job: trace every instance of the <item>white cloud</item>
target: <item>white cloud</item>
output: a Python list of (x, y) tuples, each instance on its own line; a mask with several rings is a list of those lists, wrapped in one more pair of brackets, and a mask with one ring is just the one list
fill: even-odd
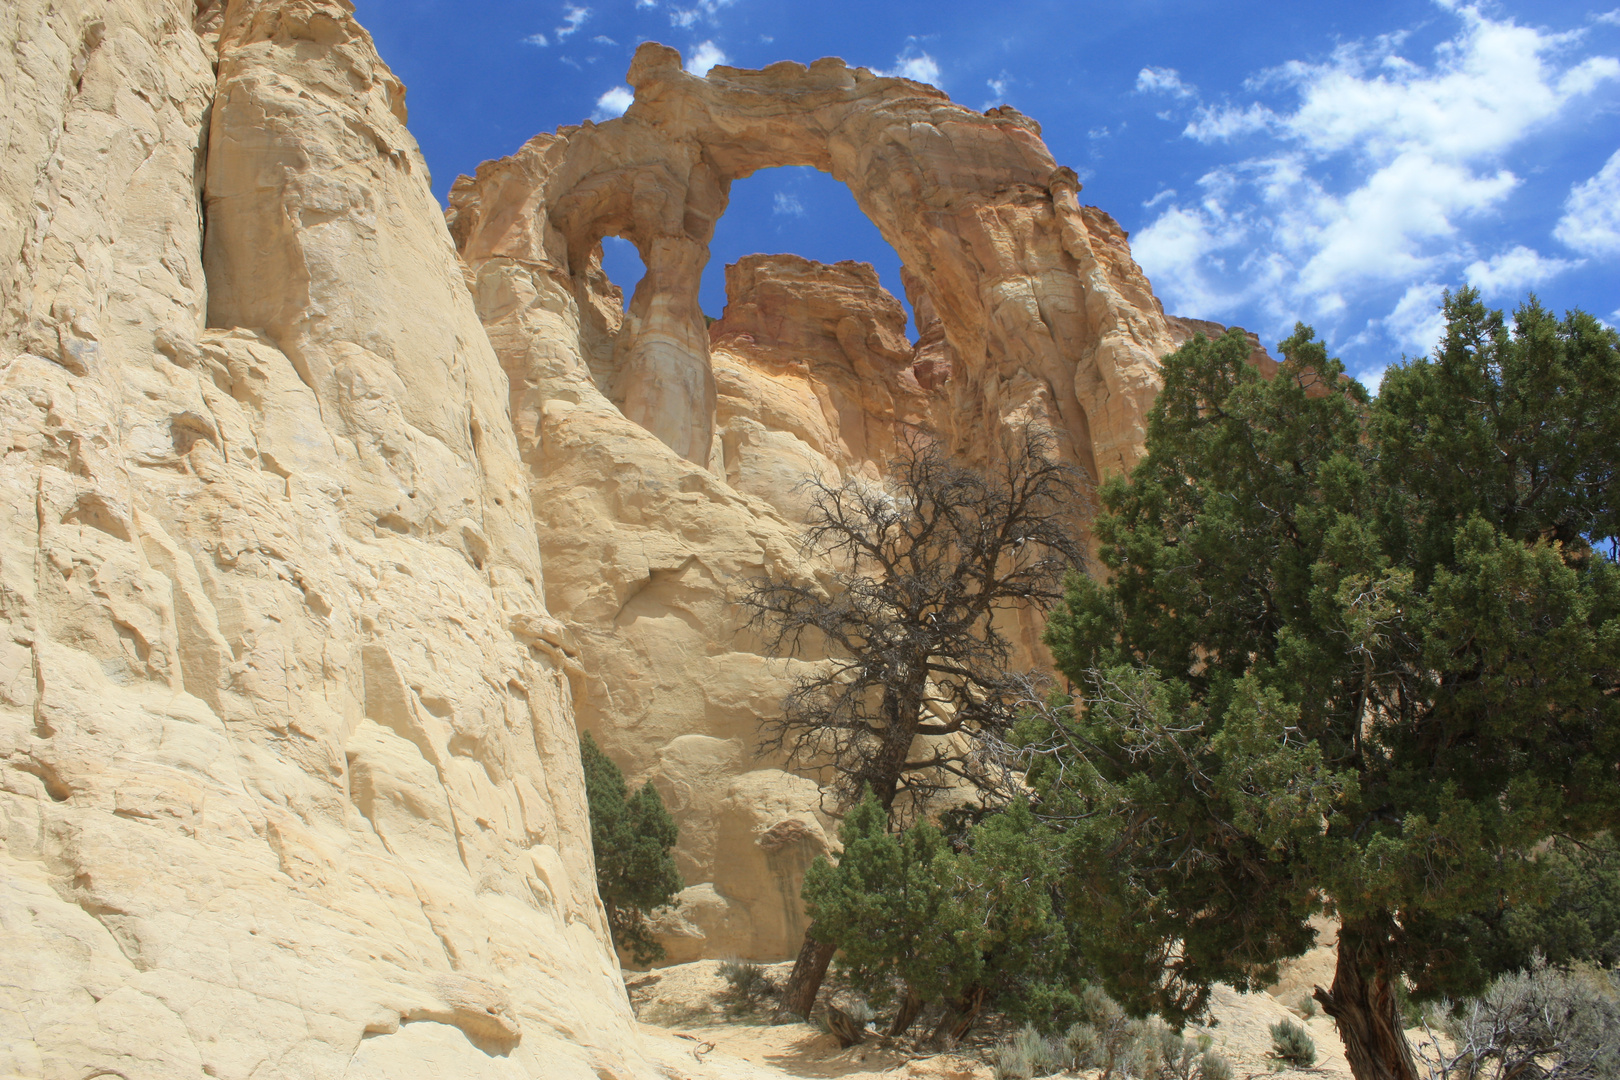
[(606, 35), (596, 35), (591, 39), (593, 43), (609, 46), (617, 46), (617, 41)]
[(774, 194), (773, 215), (804, 217), (806, 212), (799, 198), (795, 194), (779, 191)]
[(927, 53), (917, 49), (913, 46), (909, 46), (901, 54), (897, 55), (895, 65), (892, 69), (875, 71), (880, 76), (904, 78), (937, 86), (941, 81), (941, 70), (936, 60)]
[(1581, 262), (1542, 256), (1534, 250), (1522, 245), (1518, 245), (1487, 260), (1476, 260), (1465, 269), (1464, 274), (1469, 284), (1488, 296), (1517, 295), (1568, 270), (1580, 266)]
[(634, 100), (634, 92), (628, 86), (615, 86), (602, 94), (597, 100), (591, 119), (598, 122), (620, 116), (627, 110)]
[(543, 33), (535, 33), (522, 38), (524, 43), (540, 47), (546, 47), (550, 44), (547, 38)]
[[(734, 4), (737, 0), (699, 0), (692, 7), (686, 8), (671, 7), (670, 17), (672, 25), (679, 28), (690, 28), (701, 20), (714, 24), (718, 22), (718, 15), (721, 10)], [(638, 0), (639, 7), (642, 0)]]
[(1184, 83), (1175, 69), (1160, 67), (1144, 67), (1139, 71), (1135, 86), (1138, 92), (1167, 94), (1176, 98), (1188, 99), (1196, 96), (1196, 87)]
[(657, 7), (658, 0), (636, 0), (636, 9), (649, 9)]
[(592, 13), (590, 8), (573, 5), (566, 5), (564, 9), (564, 24), (554, 29), (555, 35), (559, 41), (564, 40), (579, 30)]
[(1412, 285), (1406, 290), (1393, 310), (1382, 322), (1396, 343), (1414, 355), (1427, 355), (1440, 340), (1445, 330), (1445, 319), (1440, 309), (1444, 288), (1433, 281)]
[(1258, 103), (1253, 103), (1244, 109), (1223, 106), (1215, 108), (1201, 106), (1182, 134), (1203, 143), (1227, 141), (1239, 136), (1265, 130), (1273, 125), (1276, 119), (1271, 110)]
[(1564, 205), (1564, 213), (1554, 231), (1555, 237), (1574, 250), (1593, 257), (1606, 258), (1620, 255), (1620, 151), (1616, 151), (1597, 174), (1584, 182), (1574, 185)]
[(986, 79), (986, 85), (993, 96), (980, 106), (981, 111), (986, 111), (999, 105), (1006, 103), (1011, 77), (1007, 72), (1003, 71), (996, 78)]
[(727, 63), (726, 54), (711, 41), (706, 40), (699, 44), (685, 65), (685, 71), (699, 77), (704, 77), (715, 65)]
[(1620, 9), (1613, 9), (1613, 10), (1593, 16), (1593, 20), (1599, 23), (1611, 25), (1620, 26)]
[(1152, 197), (1141, 204), (1144, 208), (1150, 209), (1169, 199), (1174, 198), (1177, 193), (1175, 189), (1163, 189)]
[[(1486, 17), (1478, 8), (1438, 2), (1462, 24), (1425, 65), (1401, 55), (1402, 34), (1343, 45), (1324, 61), (1287, 63), (1249, 81), (1249, 89), (1268, 92), (1268, 101), (1198, 107), (1183, 136), (1210, 144), (1244, 135), (1267, 140), (1265, 152), (1209, 171), (1195, 193), (1156, 197), (1157, 217), (1133, 237), (1133, 250), (1172, 311), (1209, 318), (1260, 311), (1266, 332), (1285, 333), (1295, 318), (1343, 323), (1354, 305), (1389, 302), (1391, 290), (1410, 285), (1388, 316), (1373, 320), (1368, 335), (1386, 334), (1405, 346), (1432, 346), (1440, 284), (1465, 270), (1482, 282), (1545, 279), (1564, 267), (1561, 260), (1512, 251), (1482, 262), (1467, 235), (1469, 222), (1497, 211), (1521, 183), (1501, 162), (1502, 154), (1539, 132), (1590, 90), (1620, 77), (1620, 63), (1608, 57), (1570, 58), (1579, 35), (1557, 34)], [(1588, 223), (1606, 215), (1613, 250), (1620, 254), (1620, 158), (1619, 154), (1604, 173), (1571, 192), (1565, 220), (1581, 219), (1584, 237), (1599, 235)], [(1198, 100), (1172, 69), (1147, 68), (1138, 75), (1137, 89)]]

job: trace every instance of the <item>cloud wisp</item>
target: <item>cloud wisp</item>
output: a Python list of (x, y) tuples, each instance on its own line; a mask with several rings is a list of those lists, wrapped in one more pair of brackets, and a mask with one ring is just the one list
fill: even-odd
[(942, 85), (942, 71), (936, 59), (913, 44), (908, 44), (904, 50), (896, 56), (894, 67), (887, 69), (874, 69), (876, 74), (886, 77), (899, 77), (936, 86)]
[[(1620, 61), (1608, 56), (1566, 59), (1580, 38), (1493, 19), (1474, 7), (1442, 4), (1462, 24), (1425, 65), (1402, 54), (1403, 34), (1344, 44), (1321, 62), (1291, 61), (1250, 82), (1293, 101), (1207, 102), (1171, 68), (1143, 68), (1136, 90), (1161, 95), (1191, 112), (1181, 135), (1207, 146), (1241, 146), (1237, 160), (1206, 172), (1193, 195), (1165, 200), (1151, 223), (1133, 237), (1132, 248), (1172, 310), (1214, 319), (1257, 309), (1269, 323), (1263, 331), (1280, 333), (1297, 317), (1324, 321), (1366, 340), (1384, 338), (1423, 351), (1432, 345), (1442, 281), (1460, 275), (1487, 292), (1507, 293), (1543, 281), (1577, 264), (1520, 247), (1482, 258), (1469, 237), (1472, 224), (1497, 212), (1522, 182), (1502, 158), (1593, 90), (1620, 78)], [(1580, 252), (1620, 245), (1620, 158), (1618, 153), (1599, 175), (1571, 192), (1559, 238)], [(1400, 298), (1363, 328), (1345, 323), (1369, 304), (1386, 303), (1397, 288)], [(1579, 231), (1587, 250), (1570, 241)]]
[(629, 86), (615, 86), (605, 92), (597, 99), (591, 120), (599, 122), (621, 116), (634, 101), (634, 93)]
[(559, 42), (564, 40), (576, 33), (592, 14), (591, 8), (569, 4), (564, 7), (564, 23), (554, 29), (554, 35)]
[(1595, 176), (1573, 187), (1564, 205), (1564, 213), (1555, 230), (1555, 236), (1573, 250), (1591, 256), (1603, 258), (1620, 257), (1620, 151), (1616, 151)]
[(727, 56), (713, 41), (705, 40), (694, 49), (691, 56), (684, 65), (686, 71), (698, 77), (705, 77), (714, 66), (727, 63)]

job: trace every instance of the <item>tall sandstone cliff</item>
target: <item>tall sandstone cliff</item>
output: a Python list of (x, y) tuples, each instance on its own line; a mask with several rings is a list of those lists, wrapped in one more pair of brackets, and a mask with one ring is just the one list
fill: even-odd
[[(1191, 330), (1164, 317), (1112, 220), (1077, 203), (1074, 174), (1054, 164), (1033, 121), (1011, 110), (965, 111), (932, 88), (828, 61), (686, 75), (672, 49), (643, 45), (629, 73), (637, 99), (623, 119), (543, 135), (456, 185), (447, 225), (405, 122), (404, 92), (341, 0), (13, 0), (0, 16), (0, 108), (7, 139), (0, 176), (0, 1077), (649, 1077), (596, 896), (576, 731), (589, 728), (635, 780), (655, 782), (681, 823), (682, 903), (659, 924), (672, 958), (790, 955), (805, 924), (798, 893), (805, 865), (834, 845), (816, 781), (755, 750), (756, 730), (803, 663), (769, 657), (734, 600), (758, 574), (817, 576), (797, 547), (807, 477), (878, 481), (898, 440), (924, 430), (970, 461), (993, 462), (1013, 427), (1044, 426), (1074, 463), (1103, 475), (1135, 460), (1161, 357)], [(907, 342), (903, 310), (866, 266), (762, 255), (729, 267), (726, 317), (709, 328), (696, 301), (709, 241), (733, 180), (772, 165), (813, 165), (841, 179), (901, 256), (920, 340)], [(634, 241), (648, 269), (627, 307), (600, 267), (607, 235)], [(1039, 656), (1036, 619), (1019, 627), (1027, 656)]]
[(177, 0), (19, 0), (4, 6), (0, 75), (9, 151), (1, 161), (0, 535), (0, 1075), (32, 1077), (398, 1077), (414, 1075), (592, 1077), (646, 1075), (596, 897), (562, 630), (543, 608), (539, 547), (502, 370), (480, 324), (416, 147), (404, 125), (403, 91), (340, 1), (266, 0), (199, 12)]

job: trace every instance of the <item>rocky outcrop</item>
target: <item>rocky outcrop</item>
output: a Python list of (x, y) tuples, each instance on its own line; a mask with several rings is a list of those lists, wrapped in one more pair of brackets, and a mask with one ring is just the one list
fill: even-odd
[(786, 61), (756, 72), (718, 66), (701, 80), (682, 71), (676, 51), (648, 42), (637, 51), (628, 76), (637, 97), (623, 118), (535, 138), (511, 159), (487, 165), (452, 191), (452, 228), (466, 258), (522, 257), (580, 283), (590, 275), (603, 235), (621, 236), (636, 244), (647, 271), (609, 348), (589, 360), (598, 383), (619, 410), (688, 461), (710, 466), (715, 450), (716, 391), (705, 323), (696, 299), (708, 244), (733, 180), (770, 166), (813, 165), (847, 184), (858, 203), (902, 258), (913, 305), (938, 324), (950, 403), (939, 417), (956, 450), (979, 459), (996, 457), (1003, 425), (1033, 420), (1053, 430), (1074, 460), (1096, 473), (1127, 467), (1139, 450), (1158, 357), (1173, 347), (1168, 327), (1112, 219), (1078, 205), (1076, 175), (1052, 161), (1034, 121), (1005, 107), (982, 114), (954, 105), (939, 90), (906, 80), (879, 77), (830, 57), (806, 66)]
[(809, 497), (804, 481), (812, 477), (832, 483), (857, 475), (879, 483), (901, 437), (934, 429), (931, 400), (913, 373), (914, 347), (905, 337), (905, 310), (880, 284), (870, 264), (845, 262), (830, 266), (791, 255), (754, 255), (726, 268), (727, 302), (723, 317), (710, 328), (711, 359), (717, 390), (715, 465), (733, 489), (763, 498), (792, 521), (804, 521)]
[[(1006, 108), (979, 114), (952, 104), (937, 89), (824, 60), (749, 71), (720, 67), (701, 80), (682, 71), (675, 51), (650, 43), (639, 48), (629, 74), (637, 98), (623, 118), (544, 134), (453, 186), (449, 219), (487, 329), (512, 385), (512, 410), (545, 557), (547, 606), (567, 625), (583, 671), (579, 720), (633, 777), (657, 783), (683, 830), (677, 857), (690, 888), (663, 927), (672, 958), (790, 956), (803, 931), (797, 896), (803, 864), (833, 843), (814, 782), (782, 772), (783, 760), (757, 749), (758, 719), (777, 710), (795, 668), (765, 655), (734, 600), (760, 573), (815, 575), (794, 544), (806, 507), (805, 478), (880, 480), (898, 439), (921, 430), (981, 464), (997, 459), (1006, 430), (1031, 422), (1053, 433), (1061, 452), (1092, 474), (1128, 467), (1138, 452), (1159, 356), (1173, 347), (1173, 334), (1113, 219), (1078, 204), (1075, 174), (1053, 163), (1032, 120)], [(920, 340), (905, 340), (903, 310), (867, 266), (817, 264), (792, 256), (752, 256), (728, 268), (725, 316), (709, 328), (696, 300), (708, 244), (734, 178), (779, 165), (813, 165), (842, 180), (901, 256)], [(601, 274), (600, 243), (609, 234), (635, 242), (647, 270), (628, 303)], [(1040, 657), (1038, 617), (1009, 629), (1028, 657)]]
[[(1102, 474), (1135, 460), (1158, 357), (1177, 341), (1110, 218), (1077, 204), (1075, 175), (1051, 161), (1033, 121), (1011, 110), (965, 111), (931, 88), (827, 61), (688, 76), (671, 50), (648, 44), (632, 64), (637, 100), (623, 119), (543, 135), (456, 185), (448, 233), (405, 119), (404, 93), (343, 0), (16, 0), (0, 16), (0, 93), (9, 150), (0, 165), (0, 491), (0, 1075), (648, 1077), (595, 892), (576, 728), (588, 728), (636, 781), (655, 783), (683, 826), (678, 861), (690, 887), (660, 925), (672, 957), (789, 955), (803, 929), (803, 869), (836, 845), (816, 777), (792, 774), (755, 740), (802, 663), (770, 657), (735, 602), (752, 577), (819, 575), (798, 547), (806, 477), (879, 481), (897, 440), (923, 430), (973, 461), (994, 462), (1009, 426), (1043, 425), (1075, 463)], [(814, 165), (843, 180), (901, 256), (920, 339), (867, 266), (756, 256), (731, 267), (726, 317), (709, 328), (696, 302), (700, 273), (732, 180), (771, 165)], [(599, 258), (607, 234), (636, 242), (648, 270), (625, 309)]]
[(405, 119), (402, 92), (341, 0), (237, 0), (192, 22), (193, 4), (161, 0), (67, 3), (21, 0), (5, 7), (0, 69), (9, 152), (0, 164), (0, 332), (0, 491), (0, 1074), (44, 1077), (647, 1076), (596, 898), (562, 627), (543, 608), (539, 547), (501, 369), (477, 316)]

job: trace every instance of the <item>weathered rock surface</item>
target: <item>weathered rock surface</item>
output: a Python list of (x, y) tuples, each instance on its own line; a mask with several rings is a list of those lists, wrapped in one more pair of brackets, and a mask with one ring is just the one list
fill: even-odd
[(830, 266), (791, 255), (754, 255), (726, 268), (728, 302), (723, 317), (710, 328), (711, 358), (717, 389), (716, 464), (731, 487), (766, 500), (791, 520), (804, 521), (809, 495), (803, 482), (811, 476), (833, 484), (857, 474), (878, 483), (905, 432), (932, 431), (931, 401), (913, 373), (914, 347), (905, 337), (905, 311), (896, 299), (882, 288), (871, 265), (845, 262)]
[(0, 950), (0, 1076), (67, 1077), (609, 1076), (647, 1075), (596, 898), (561, 628), (543, 609), (538, 546), (502, 372), (479, 322), (403, 114), (402, 92), (341, 0), (236, 1), (193, 24), (194, 5), (173, 0), (67, 3), (20, 0), (0, 15), (0, 81), (9, 150), (0, 165), (0, 433)]
[[(1175, 346), (1173, 334), (1113, 219), (1077, 204), (1075, 175), (1052, 162), (1034, 122), (1012, 110), (966, 111), (929, 86), (849, 68), (835, 58), (750, 71), (719, 67), (701, 80), (682, 71), (675, 51), (650, 43), (639, 48), (629, 74), (637, 99), (622, 119), (544, 134), (453, 186), (449, 218), (487, 330), (512, 384), (512, 409), (546, 564), (546, 604), (568, 626), (586, 686), (578, 716), (633, 778), (656, 782), (683, 829), (678, 859), (689, 886), (679, 910), (662, 923), (672, 958), (791, 955), (803, 931), (797, 896), (801, 866), (833, 843), (814, 785), (781, 772), (782, 760), (756, 753), (758, 718), (776, 711), (794, 669), (762, 655), (734, 600), (759, 573), (816, 575), (793, 544), (807, 505), (803, 479), (878, 478), (905, 431), (926, 431), (973, 461), (995, 461), (1006, 430), (1030, 422), (1055, 434), (1061, 452), (1094, 475), (1128, 466), (1138, 452), (1159, 356)], [(903, 311), (866, 266), (818, 264), (792, 256), (752, 256), (727, 269), (728, 309), (711, 329), (696, 300), (709, 240), (735, 178), (780, 165), (813, 165), (843, 181), (902, 258), (920, 340), (905, 341)], [(627, 307), (601, 273), (600, 240), (611, 234), (635, 243), (647, 269)], [(1038, 618), (1012, 629), (1028, 657), (1040, 657)], [(773, 853), (764, 839), (801, 823), (792, 845)]]
[[(799, 663), (770, 658), (735, 602), (752, 577), (822, 573), (797, 547), (806, 477), (880, 479), (898, 439), (925, 430), (972, 461), (995, 461), (1008, 428), (1034, 422), (1093, 475), (1127, 467), (1138, 453), (1158, 357), (1178, 342), (1112, 219), (1077, 203), (1075, 175), (1054, 163), (1027, 116), (961, 109), (932, 88), (828, 61), (686, 75), (672, 49), (644, 45), (630, 70), (637, 100), (623, 119), (542, 135), (455, 187), (448, 234), (405, 120), (404, 93), (342, 0), (15, 0), (0, 15), (0, 103), (8, 145), (0, 180), (0, 782), (0, 1077), (650, 1076), (596, 900), (575, 725), (590, 729), (636, 782), (656, 783), (683, 827), (678, 857), (689, 887), (661, 927), (672, 958), (791, 955), (805, 924), (798, 893), (806, 865), (836, 845), (818, 785), (757, 748), (758, 718), (776, 711)], [(701, 272), (731, 181), (772, 165), (815, 165), (844, 181), (902, 258), (920, 339), (907, 342), (902, 309), (866, 266), (755, 256), (730, 269), (727, 315), (710, 329), (696, 301)], [(648, 270), (625, 309), (599, 258), (607, 234), (636, 242)]]

